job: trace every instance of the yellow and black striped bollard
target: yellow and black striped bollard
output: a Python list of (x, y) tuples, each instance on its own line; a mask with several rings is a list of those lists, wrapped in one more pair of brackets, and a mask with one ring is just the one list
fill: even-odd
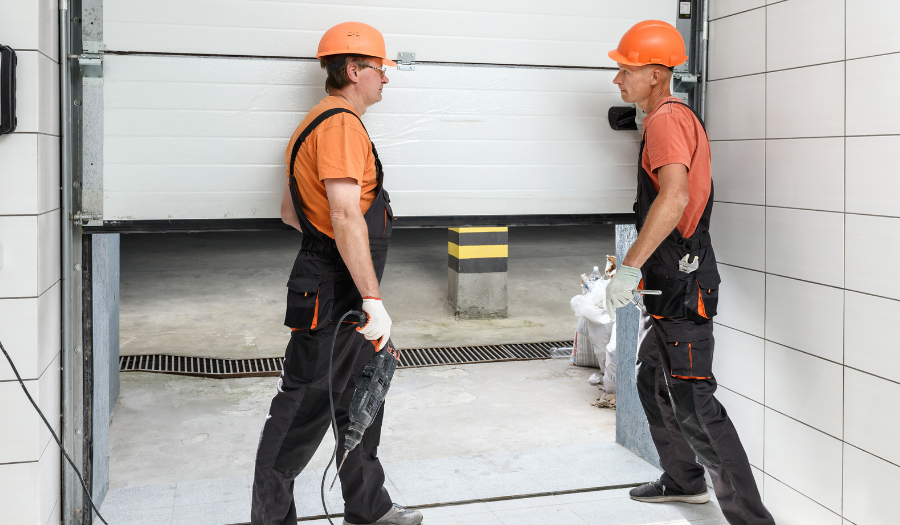
[(508, 298), (507, 285), (508, 253), (508, 227), (462, 227), (449, 229), (448, 256), (449, 295), (451, 304), (459, 317), (469, 319), (506, 318)]

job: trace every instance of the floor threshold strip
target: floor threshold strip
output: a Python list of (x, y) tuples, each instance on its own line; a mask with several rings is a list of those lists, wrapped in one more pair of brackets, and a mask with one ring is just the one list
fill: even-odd
[[(183, 356), (166, 354), (120, 356), (119, 360), (120, 372), (151, 372), (220, 379), (229, 378), (279, 376), (283, 368), (283, 357), (237, 359)], [(400, 349), (400, 368), (412, 368), (447, 365), (513, 361), (539, 360), (551, 358), (551, 350), (560, 347), (572, 347), (573, 341), (525, 343), (476, 346)]]
[[(486, 503), (504, 501), (525, 499), (572, 494), (606, 491), (638, 487), (646, 483), (645, 481), (640, 483), (635, 483), (575, 489), (516, 495), (474, 499), (442, 503), (426, 504), (410, 506), (408, 508), (417, 510), (433, 508), (459, 506), (478, 503)], [(326, 516), (323, 514), (314, 516), (298, 517), (298, 522), (326, 519)], [(342, 513), (332, 513), (331, 518), (340, 518), (345, 515)], [(230, 524), (231, 525), (251, 525), (247, 522)]]

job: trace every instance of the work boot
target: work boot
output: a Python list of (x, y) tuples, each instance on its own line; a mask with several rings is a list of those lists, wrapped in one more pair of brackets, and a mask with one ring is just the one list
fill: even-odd
[(642, 485), (631, 490), (629, 494), (633, 500), (651, 503), (674, 502), (681, 502), (693, 504), (699, 504), (706, 503), (710, 498), (708, 491), (697, 494), (685, 494), (677, 490), (667, 487), (659, 480)]
[[(366, 525), (419, 525), (423, 519), (421, 512), (413, 510), (409, 510), (402, 506), (394, 503), (390, 510), (373, 524)], [(361, 524), (353, 524), (344, 519), (342, 525), (363, 525)]]

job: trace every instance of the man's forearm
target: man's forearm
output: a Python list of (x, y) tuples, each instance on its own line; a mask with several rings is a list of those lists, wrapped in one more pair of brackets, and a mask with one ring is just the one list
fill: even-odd
[(622, 264), (639, 269), (654, 252), (661, 243), (675, 228), (681, 218), (687, 203), (677, 198), (670, 198), (660, 195), (651, 207), (646, 220), (636, 241), (627, 254)]
[(335, 239), (339, 252), (347, 267), (362, 297), (375, 297), (380, 298), (380, 291), (369, 248), (368, 231), (365, 220), (361, 214), (356, 216), (344, 217), (332, 217)]

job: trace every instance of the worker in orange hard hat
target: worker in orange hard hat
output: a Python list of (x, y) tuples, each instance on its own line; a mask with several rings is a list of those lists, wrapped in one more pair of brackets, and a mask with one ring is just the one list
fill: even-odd
[[(384, 38), (376, 28), (357, 22), (346, 22), (330, 28), (321, 39), (316, 56), (327, 73), (325, 88), (327, 94), (306, 116), (293, 133), (285, 153), (287, 168), (281, 212), (283, 222), (303, 232), (301, 246), (287, 284), (288, 292), (285, 325), (292, 329), (278, 386), (260, 437), (255, 465), (251, 515), (251, 525), (297, 525), (297, 511), (293, 494), (294, 480), (311, 460), (332, 421), (332, 400), (339, 440), (343, 442), (350, 426), (349, 414), (358, 378), (373, 355), (380, 351), (395, 353), (390, 338), (391, 320), (382, 302), (379, 289), (392, 230), (393, 214), (384, 184), (383, 166), (360, 118), (368, 108), (382, 99), (382, 89), (389, 83), (385, 66), (397, 65), (386, 57)], [(345, 525), (381, 524), (418, 525), (423, 514), (395, 505), (384, 486), (385, 476), (377, 454), (384, 411), (381, 406), (358, 446), (341, 461), (340, 473)], [(364, 311), (368, 319), (364, 326), (339, 321), (349, 310)]]
[(617, 48), (608, 53), (620, 69), (614, 80), (625, 102), (637, 104), (645, 113), (637, 177), (636, 220), (639, 235), (606, 289), (606, 309), (614, 319), (616, 309), (632, 302), (637, 290), (660, 290), (662, 295), (644, 295), (640, 326), (636, 376), (637, 388), (664, 471), (660, 479), (630, 490), (630, 496), (637, 501), (703, 503), (709, 501), (703, 466), (709, 471), (721, 509), (730, 525), (774, 525), (774, 520), (763, 504), (747, 456), (736, 431), (724, 408), (714, 396), (717, 386), (712, 370), (714, 344), (712, 319), (716, 314), (720, 280), (709, 231), (713, 201), (710, 146), (702, 118), (669, 91), (674, 67), (688, 60), (680, 33), (668, 23), (651, 20), (638, 23), (624, 34)]

